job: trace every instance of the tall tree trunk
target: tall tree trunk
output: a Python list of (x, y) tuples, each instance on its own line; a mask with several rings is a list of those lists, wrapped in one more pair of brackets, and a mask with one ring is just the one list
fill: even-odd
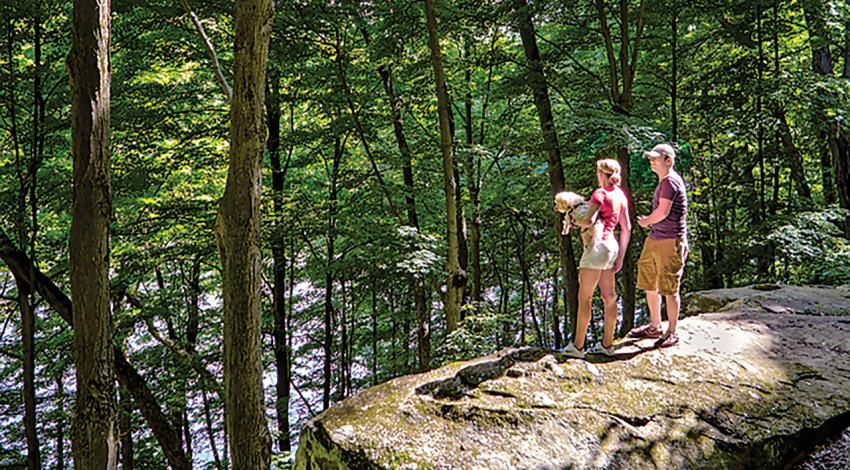
[[(757, 153), (758, 157), (759, 177), (758, 199), (759, 203), (759, 214), (763, 215), (765, 211), (765, 180), (764, 147), (765, 139), (763, 121), (764, 121), (763, 108), (763, 93), (759, 92), (757, 98), (757, 130), (758, 148)], [(758, 56), (757, 70), (758, 86), (761, 91), (763, 85), (765, 64), (765, 58), (764, 45), (762, 33), (762, 13), (761, 6), (757, 4), (756, 9)], [(762, 263), (767, 260), (762, 259)]]
[(23, 394), (24, 398), (24, 420), (27, 445), (27, 468), (33, 470), (41, 469), (41, 461), (37, 430), (36, 405), (35, 372), (35, 316), (34, 305), (31, 301), (32, 297), (32, 290), (29, 284), (25, 282), (18, 282), (18, 297), (21, 314), (21, 327), (23, 358), (23, 368), (22, 372), (24, 384)]
[(557, 314), (557, 306), (558, 276), (558, 268), (556, 267), (553, 272), (552, 287), (552, 303), (551, 307), (552, 325), (551, 324), (555, 349), (560, 349), (563, 345), (558, 315)]
[(57, 373), (55, 378), (56, 386), (56, 409), (58, 417), (56, 421), (56, 470), (65, 470), (65, 418), (65, 405), (64, 400), (65, 396), (64, 385), (64, 369), (60, 367), (60, 369)]
[[(27, 468), (33, 470), (42, 468), (37, 431), (35, 378), (35, 314), (31, 285), (16, 278), (21, 321), (23, 391), (24, 405), (24, 422), (27, 450)], [(15, 172), (17, 176), (19, 187), (16, 197), (16, 213), (14, 217), (19, 247), (23, 251), (31, 246), (31, 258), (34, 252), (37, 219), (33, 218), (33, 232), (31, 238), (27, 226), (27, 194), (34, 198), (34, 185), (33, 172), (38, 142), (38, 101), (35, 109), (33, 119), (33, 141), (31, 145), (32, 152), (27, 158), (22, 150), (17, 127), (17, 103), (13, 87), (9, 87), (8, 101), (10, 132), (15, 160)], [(15, 25), (10, 21), (8, 25), (7, 50), (8, 76), (10, 83), (15, 84), (17, 79), (13, 58)], [(38, 66), (40, 59), (40, 20), (36, 14), (35, 39), (35, 51), (36, 67), (35, 88), (36, 102), (40, 94), (40, 76)]]
[(70, 242), (70, 276), (72, 297), (76, 305), (72, 312), (75, 327), (74, 352), (76, 371), (76, 395), (75, 416), (72, 428), (72, 447), (76, 469), (115, 469), (117, 465), (117, 445), (115, 380), (109, 295), (109, 266), (108, 229), (111, 213), (109, 133), (110, 83), (110, 1), (75, 0), (73, 9), (72, 46), (67, 62), (72, 84), (72, 102), (71, 115), (73, 170), (73, 209)]
[(333, 299), (335, 247), (338, 180), (340, 163), (343, 149), (340, 137), (335, 135), (333, 159), (330, 176), (328, 224), (326, 238), (327, 251), (326, 255), (324, 307), (323, 376), (323, 409), (330, 407), (331, 393), (333, 352), (333, 318), (334, 314)]
[(784, 108), (780, 104), (774, 112), (778, 121), (781, 141), (787, 157), (791, 171), (791, 178), (797, 190), (798, 195), (807, 200), (811, 200), (811, 191), (806, 180), (803, 162), (803, 158), (793, 141), (790, 128), (788, 124)]
[(372, 359), (371, 363), (372, 375), (371, 382), (373, 387), (379, 383), (378, 375), (378, 326), (376, 298), (377, 296), (376, 292), (377, 288), (375, 278), (370, 281), (371, 287), (371, 331)]
[[(526, 58), (529, 63), (529, 85), (532, 90), (543, 138), (544, 149), (548, 158), (548, 173), (550, 185), (550, 196), (553, 201), (556, 194), (564, 190), (564, 178), (559, 141), (550, 102), (547, 83), (537, 44), (531, 10), (526, 0), (514, 0), (518, 21), (518, 26)], [(574, 332), (578, 307), (578, 273), (570, 237), (561, 236), (561, 230), (563, 217), (553, 212), (552, 221), (556, 236), (559, 242), (559, 260), (564, 279), (564, 296), (569, 315), (569, 324), (565, 326), (565, 336)]]
[(678, 111), (677, 107), (678, 89), (678, 27), (679, 7), (678, 2), (674, 2), (671, 11), (671, 116), (672, 138), (674, 142), (678, 142)]
[[(412, 167), (412, 155), (406, 139), (401, 111), (401, 102), (394, 92), (392, 68), (389, 64), (380, 64), (377, 69), (386, 95), (388, 100), (396, 143), (402, 158), (402, 170), (405, 189), (405, 203), (407, 219), (407, 225), (419, 231), (419, 224), (415, 201), (415, 188)], [(425, 289), (423, 279), (412, 275), (410, 281), (411, 290), (414, 297), (414, 309), (416, 313), (417, 351), (418, 367), (421, 372), (430, 369), (430, 306), (426, 301), (427, 293)], [(360, 24), (360, 30), (367, 44), (371, 41), (371, 36), (365, 27)]]
[[(282, 168), (280, 143), (281, 117), (280, 73), (274, 68), (269, 77), (269, 95), (267, 103), (267, 114), (269, 133), (267, 144), (272, 171), (273, 221), (275, 229), (272, 233), (273, 281), (272, 289), (274, 322), (274, 351), (276, 370), (276, 393), (275, 406), (277, 417), (278, 431), (277, 446), (280, 453), (291, 452), (289, 415), (291, 366), (288, 345), (288, 336), (285, 299), (287, 262), (286, 258), (283, 216), (283, 198), (284, 182), (291, 152), (288, 154), (286, 164)], [(294, 124), (294, 115), (290, 112), (290, 122)]]
[[(823, 6), (819, 0), (806, 0), (802, 2), (812, 53), (812, 71), (823, 77), (833, 77), (834, 69), (833, 61), (830, 51), (830, 43), (824, 18)], [(835, 195), (833, 189), (833, 166), (832, 159), (834, 151), (837, 147), (836, 140), (836, 127), (832, 119), (826, 114), (825, 109), (814, 109), (819, 121), (818, 125), (821, 148), (821, 175), (824, 198), (826, 203), (830, 204), (835, 202)], [(818, 102), (827, 102), (827, 92), (820, 88), (818, 92), (822, 99)]]
[[(844, 78), (850, 78), (850, 16), (845, 21), (843, 54), (844, 64), (842, 76)], [(850, 8), (850, 1), (845, 0), (845, 8)]]
[(224, 327), (224, 372), (226, 425), (234, 470), (262, 469), (270, 466), (271, 440), (266, 420), (262, 379), (261, 311), (260, 196), (264, 142), (264, 87), (273, 9), (272, 0), (243, 0), (236, 3), (233, 95), (230, 111), (230, 159), (226, 186), (216, 221), (216, 238), (222, 262)]
[[(840, 207), (850, 211), (850, 136), (845, 129), (841, 128), (837, 140), (837, 152), (838, 158), (835, 159), (836, 165), (836, 175)], [(845, 215), (844, 226), (844, 237), (850, 240), (850, 215)]]
[(121, 459), (121, 470), (134, 470), (134, 457), (131, 419), (133, 407), (128, 394), (127, 390), (122, 387), (119, 390), (119, 400), (120, 404), (119, 417), (119, 424)]
[[(844, 127), (838, 127), (838, 136), (836, 140), (837, 148), (833, 155), (833, 161), (835, 168), (835, 177), (840, 207), (850, 210), (850, 135), (845, 125)], [(842, 78), (846, 79), (850, 79), (850, 16), (845, 20), (843, 57), (844, 63)], [(845, 216), (844, 225), (844, 237), (850, 240), (850, 214)], [(850, 0), (845, 0), (845, 10), (850, 7)]]
[(470, 58), (468, 57), (471, 46), (471, 39), (467, 37), (465, 48), (467, 64), (465, 71), (466, 92), (465, 97), (465, 123), (466, 155), (463, 160), (465, 168), (467, 187), (472, 205), (469, 221), (470, 236), (468, 257), (472, 284), (470, 293), (472, 301), (476, 303), (481, 302), (480, 243), (480, 183), (476, 171), (477, 153), (473, 149), (474, 142), (473, 129), (473, 108)]
[(207, 436), (213, 456), (215, 468), (218, 470), (224, 470), (219, 454), (218, 447), (215, 438), (215, 431), (213, 425), (211, 409), (206, 389), (202, 387), (202, 398), (204, 410), (205, 428), (206, 426)]
[(337, 395), (341, 401), (348, 397), (347, 381), (346, 377), (350, 361), (349, 358), (349, 342), (347, 314), (347, 310), (348, 304), (346, 298), (345, 280), (341, 281), (341, 294), (342, 298), (341, 307), (339, 310), (340, 338), (341, 338), (339, 350), (338, 375), (338, 384)]
[(452, 134), (450, 120), (451, 109), (446, 84), (446, 79), (443, 68), (435, 8), (435, 0), (425, 0), (425, 9), (431, 59), (436, 84), (441, 142), (443, 161), (448, 246), (446, 265), (447, 278), (446, 282), (447, 290), (444, 303), (448, 335), (457, 329), (460, 318), (460, 311), (463, 293), (466, 283), (466, 273), (460, 268), (460, 250), (458, 232), (458, 217), (456, 205), (457, 183), (455, 178)]
[[(406, 140), (401, 112), (401, 103), (394, 91), (392, 79), (392, 70), (386, 66), (381, 66), (378, 70), (390, 105), (393, 125), (396, 142), (402, 157), (402, 170), (405, 189), (405, 196), (407, 219), (407, 224), (419, 231), (419, 224), (415, 201), (415, 188), (412, 167), (412, 155)], [(410, 280), (411, 288), (414, 298), (414, 309), (416, 313), (417, 353), (419, 371), (424, 371), (430, 369), (431, 342), (430, 321), (431, 309), (426, 297), (428, 296), (423, 279), (419, 276), (413, 275)]]
[[(461, 295), (461, 305), (468, 303), (468, 266), (469, 258), (468, 235), (463, 197), (462, 193), (463, 189), (462, 180), (460, 174), (458, 161), (455, 157), (453, 160), (453, 170), (455, 186), (455, 204), (457, 216), (458, 244), (458, 262), (460, 271), (467, 275)], [(462, 309), (459, 320), (463, 320), (464, 311)], [(454, 135), (452, 139), (454, 142)]]

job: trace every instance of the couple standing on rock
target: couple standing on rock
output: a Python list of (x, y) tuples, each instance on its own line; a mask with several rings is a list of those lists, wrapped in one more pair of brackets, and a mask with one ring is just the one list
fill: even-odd
[[(686, 220), (687, 206), (686, 187), (681, 177), (674, 169), (676, 153), (670, 144), (660, 144), (643, 153), (659, 180), (654, 195), (651, 214), (637, 217), (638, 224), (645, 229), (651, 227), (651, 232), (646, 238), (638, 264), (638, 288), (644, 290), (650, 314), (650, 323), (632, 330), (627, 335), (633, 338), (655, 338), (657, 347), (668, 347), (678, 344), (676, 329), (680, 306), (680, 282), (688, 252)], [(562, 352), (567, 356), (581, 358), (585, 356), (585, 340), (591, 317), (591, 301), (598, 285), (604, 305), (604, 330), (602, 342), (595, 345), (588, 353), (610, 356), (614, 354), (614, 332), (618, 315), (617, 299), (615, 289), (615, 274), (621, 270), (632, 230), (626, 194), (619, 187), (621, 180), (621, 168), (616, 160), (606, 159), (597, 161), (597, 180), (600, 187), (593, 192), (589, 202), (590, 224), (601, 222), (601, 236), (585, 247), (579, 265), (579, 304), (575, 337)], [(667, 302), (668, 330), (662, 331), (660, 310), (662, 294)], [(614, 230), (619, 224), (619, 240), (614, 239)]]

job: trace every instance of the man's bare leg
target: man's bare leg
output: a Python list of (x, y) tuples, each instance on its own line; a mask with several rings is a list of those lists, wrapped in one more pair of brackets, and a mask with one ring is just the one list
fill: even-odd
[(666, 307), (667, 307), (668, 327), (667, 333), (671, 334), (675, 334), (680, 310), (680, 294), (678, 293), (671, 295), (665, 295)]
[[(656, 289), (652, 291), (646, 291), (646, 299), (650, 315), (650, 320), (651, 324), (655, 329), (660, 331), (661, 327), (661, 316), (660, 312), (661, 298)], [(668, 316), (669, 314), (669, 303), (668, 305)]]

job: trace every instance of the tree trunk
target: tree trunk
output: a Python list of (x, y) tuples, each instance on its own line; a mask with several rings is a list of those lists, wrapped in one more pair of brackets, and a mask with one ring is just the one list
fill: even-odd
[(452, 133), (450, 126), (450, 116), (451, 110), (443, 68), (435, 8), (435, 0), (425, 0), (426, 19), (429, 36), (429, 45), (436, 84), (441, 142), (441, 149), (443, 157), (444, 183), (448, 245), (446, 265), (447, 277), (446, 283), (447, 289), (444, 304), (446, 319), (447, 334), (451, 333), (457, 329), (460, 318), (460, 310), (463, 293), (466, 283), (466, 273), (460, 268), (460, 250), (458, 232), (458, 217), (456, 205), (457, 183), (454, 176), (454, 163)]
[(557, 314), (557, 306), (558, 276), (558, 268), (556, 267), (553, 274), (552, 285), (552, 303), (551, 308), (552, 326), (551, 324), (555, 349), (560, 349), (563, 345), (560, 327), (559, 324), (559, 318)]
[(377, 304), (376, 297), (377, 299), (375, 280), (371, 279), (371, 328), (372, 362), (371, 360), (372, 377), (371, 382), (373, 387), (379, 383), (378, 375), (378, 337)]
[(233, 95), (230, 111), (230, 159), (226, 186), (216, 221), (216, 239), (221, 257), (224, 319), (224, 372), (226, 424), (233, 467), (237, 470), (270, 468), (271, 440), (266, 421), (262, 377), (261, 312), (260, 194), (264, 145), (264, 87), (273, 9), (271, 0), (244, 0), (236, 3)]
[(350, 361), (349, 358), (349, 343), (347, 313), (347, 307), (345, 281), (341, 281), (341, 294), (342, 298), (341, 307), (339, 310), (340, 338), (341, 338), (339, 350), (338, 373), (338, 380), (337, 395), (340, 401), (348, 397), (347, 381), (346, 377)]
[(74, 422), (72, 426), (72, 447), (76, 469), (114, 469), (117, 465), (117, 445), (115, 380), (109, 295), (109, 265), (108, 230), (111, 214), (109, 160), (110, 59), (109, 54), (110, 26), (110, 1), (75, 0), (73, 9), (72, 46), (67, 62), (72, 84), (72, 103), (73, 209), (70, 242), (70, 276), (72, 297), (77, 306), (73, 310), (73, 320), (77, 329), (74, 338), (74, 353), (76, 369), (76, 401)]
[[(275, 68), (269, 75), (269, 93), (267, 103), (267, 114), (269, 133), (267, 144), (272, 171), (273, 217), (273, 223), (275, 228), (272, 232), (273, 282), (272, 288), (274, 324), (274, 351), (276, 371), (276, 394), (275, 405), (278, 428), (277, 440), (278, 452), (291, 452), (289, 415), (291, 366), (287, 335), (288, 336), (285, 299), (287, 262), (285, 252), (283, 213), (283, 194), (286, 169), (281, 166), (280, 144), (281, 118), (280, 75)], [(292, 114), (290, 112), (290, 122), (294, 122)], [(288, 167), (290, 152), (286, 167)]]
[(35, 347), (34, 343), (35, 335), (35, 314), (33, 306), (31, 286), (27, 283), (21, 281), (18, 285), (18, 297), (21, 313), (21, 327), (23, 358), (22, 370), (24, 385), (23, 393), (24, 399), (24, 420), (27, 445), (27, 468), (33, 470), (41, 469), (41, 461), (37, 430), (35, 375)]
[(55, 397), (57, 417), (56, 422), (56, 470), (65, 470), (65, 420), (64, 418), (65, 414), (64, 401), (65, 397), (64, 384), (64, 371), (61, 367), (55, 376), (56, 388), (56, 397)]
[[(837, 149), (835, 160), (838, 192), (840, 207), (850, 210), (850, 136), (845, 129), (839, 128), (836, 141)], [(846, 215), (844, 222), (844, 237), (850, 240), (850, 215)]]
[(329, 209), (326, 242), (327, 247), (325, 273), (324, 315), (323, 368), (323, 409), (330, 407), (332, 375), (333, 349), (333, 318), (334, 314), (333, 299), (335, 245), (336, 232), (337, 190), (337, 181), (342, 153), (342, 144), (339, 136), (335, 136), (333, 159), (329, 181)]
[(221, 460), (219, 456), (218, 447), (215, 440), (215, 433), (212, 420), (211, 409), (206, 389), (202, 387), (202, 397), (204, 412), (205, 425), (208, 439), (213, 456), (215, 467), (218, 470), (224, 470)]
[(796, 187), (798, 195), (803, 198), (809, 200), (811, 199), (811, 192), (807, 183), (803, 163), (803, 158), (793, 141), (790, 128), (787, 121), (785, 110), (779, 105), (775, 111), (778, 122), (781, 141), (787, 157), (791, 171), (791, 177)]
[[(415, 189), (412, 168), (412, 158), (405, 134), (401, 112), (401, 103), (395, 93), (392, 77), (392, 69), (390, 65), (382, 64), (377, 69), (382, 84), (389, 103), (395, 138), (402, 158), (402, 167), (405, 190), (405, 202), (407, 217), (407, 224), (419, 231), (419, 225), (415, 202)], [(420, 371), (427, 371), (430, 367), (430, 306), (426, 304), (426, 293), (422, 279), (416, 276), (411, 276), (410, 284), (414, 297), (414, 309), (416, 313), (417, 325), (417, 348), (418, 366)], [(360, 25), (360, 30), (367, 44), (371, 41), (371, 36), (364, 26)]]
[[(842, 76), (844, 78), (850, 78), (850, 17), (845, 22), (845, 30), (843, 54), (844, 64)], [(850, 1), (845, 0), (845, 8), (850, 8)]]
[(678, 142), (678, 114), (677, 110), (678, 72), (678, 23), (679, 7), (677, 2), (674, 2), (671, 12), (671, 104), (671, 116), (672, 138), (674, 142)]
[[(525, 55), (529, 63), (529, 85), (532, 89), (544, 143), (544, 149), (548, 158), (548, 168), (551, 200), (564, 189), (564, 178), (558, 137), (551, 108), (547, 83), (538, 48), (530, 7), (525, 0), (515, 0), (515, 7), (518, 17), (518, 26)], [(573, 332), (578, 308), (578, 274), (570, 236), (561, 236), (563, 216), (553, 212), (552, 221), (556, 236), (559, 242), (559, 260), (564, 279), (564, 288), (565, 304), (569, 313), (569, 324), (565, 326), (565, 336)]]
[[(823, 77), (833, 77), (834, 69), (833, 61), (830, 51), (830, 44), (821, 3), (817, 0), (806, 0), (802, 2), (812, 53), (812, 71)], [(819, 135), (821, 148), (821, 175), (824, 198), (826, 203), (830, 204), (835, 202), (835, 195), (833, 191), (833, 166), (832, 159), (834, 151), (837, 147), (836, 138), (836, 127), (831, 119), (823, 109), (815, 109), (814, 113), (818, 118)], [(826, 102), (828, 91), (818, 88), (818, 93), (821, 97), (820, 102)]]
[[(465, 123), (466, 155), (464, 159), (467, 187), (472, 205), (469, 221), (470, 235), (468, 256), (472, 283), (470, 295), (473, 302), (478, 304), (481, 300), (480, 243), (480, 183), (476, 172), (477, 152), (473, 151), (474, 140), (473, 131), (473, 111), (471, 73), (470, 64), (468, 64), (465, 73), (466, 90), (465, 101)], [(471, 40), (467, 38), (465, 49), (468, 55)], [(471, 60), (467, 57), (467, 61)]]
[[(16, 227), (19, 247), (23, 251), (30, 247), (30, 257), (34, 254), (37, 218), (33, 212), (32, 225), (32, 234), (28, 233), (26, 207), (28, 192), (31, 198), (31, 203), (35, 206), (35, 181), (33, 174), (36, 163), (39, 134), (38, 112), (40, 92), (40, 71), (39, 67), (41, 47), (40, 38), (40, 19), (37, 12), (35, 20), (35, 42), (34, 47), (36, 71), (35, 78), (35, 91), (36, 104), (33, 116), (33, 140), (31, 144), (31, 153), (25, 162), (18, 135), (16, 112), (17, 105), (14, 90), (10, 88), (8, 101), (11, 139), (14, 147), (15, 167), (19, 185), (16, 201), (16, 212), (14, 222)], [(35, 377), (35, 317), (33, 293), (30, 284), (16, 280), (21, 320), (22, 362), (24, 413), (23, 418), (27, 449), (27, 469), (34, 470), (42, 468), (37, 428)], [(8, 26), (7, 47), (9, 72), (8, 79), (13, 84), (17, 81), (13, 59), (14, 41), (14, 24), (10, 22)], [(41, 7), (37, 1), (37, 11)]]
[(134, 457), (131, 419), (133, 407), (128, 394), (127, 390), (122, 387), (119, 391), (119, 399), (120, 403), (119, 418), (120, 447), (121, 453), (121, 470), (134, 470)]

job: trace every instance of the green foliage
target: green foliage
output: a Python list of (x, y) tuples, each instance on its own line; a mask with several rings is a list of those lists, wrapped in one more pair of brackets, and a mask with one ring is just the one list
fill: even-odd
[(464, 316), (457, 330), (448, 335), (440, 347), (438, 354), (444, 363), (466, 360), (476, 357), (490, 354), (512, 341), (507, 336), (511, 329), (514, 320), (511, 316), (499, 313), (487, 307), (481, 307), (477, 308), (469, 304), (464, 307)]
[(843, 285), (850, 284), (850, 242), (843, 237), (840, 227), (849, 211), (843, 209), (831, 208), (826, 210), (801, 212), (785, 224), (780, 225), (766, 235), (765, 240), (775, 246), (778, 253), (787, 259), (783, 279), (790, 284), (814, 284)]

